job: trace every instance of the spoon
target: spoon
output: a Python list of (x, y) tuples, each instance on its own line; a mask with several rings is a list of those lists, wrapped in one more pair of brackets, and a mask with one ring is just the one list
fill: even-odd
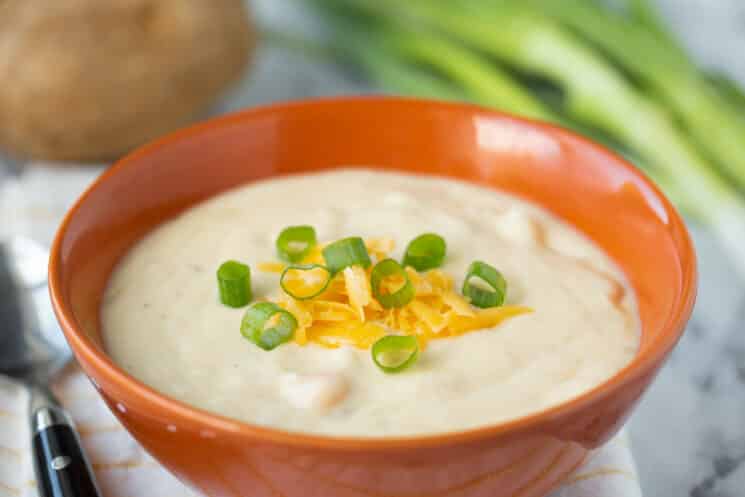
[[(49, 382), (71, 358), (70, 350), (61, 339), (61, 332), (54, 326), (49, 326), (53, 318), (47, 295), (46, 274), (48, 255), (46, 250), (30, 239), (16, 237), (0, 243), (0, 372), (23, 383), (30, 393), (30, 403), (33, 461), (40, 495), (44, 497), (97, 497), (101, 495), (96, 485), (90, 465), (85, 457), (71, 418), (54, 397), (48, 386)], [(57, 330), (53, 335), (49, 330)]]

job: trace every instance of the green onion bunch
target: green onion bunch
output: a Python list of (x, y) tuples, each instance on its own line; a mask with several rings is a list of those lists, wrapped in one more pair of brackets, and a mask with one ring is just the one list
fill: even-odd
[[(723, 75), (706, 73), (693, 63), (658, 17), (649, 0), (624, 0), (611, 5), (601, 0), (308, 0), (313, 9), (328, 24), (328, 40), (304, 40), (294, 46), (332, 57), (381, 89), (390, 93), (471, 102), (571, 128), (622, 153), (655, 180), (688, 216), (707, 225), (745, 273), (745, 200), (745, 94)], [(276, 39), (290, 40), (292, 36), (280, 35)]]

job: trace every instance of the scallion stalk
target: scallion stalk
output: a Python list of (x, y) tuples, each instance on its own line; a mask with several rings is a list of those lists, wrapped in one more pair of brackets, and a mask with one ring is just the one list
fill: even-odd
[(290, 313), (272, 302), (259, 302), (250, 306), (245, 313), (241, 323), (241, 334), (256, 345), (264, 350), (269, 351), (292, 339), (294, 333), (298, 325), (296, 318)]
[(477, 307), (482, 308), (498, 307), (503, 304), (506, 296), (507, 286), (507, 282), (500, 272), (492, 266), (482, 261), (473, 261), (468, 269), (463, 283), (462, 292), (464, 297), (468, 298), (471, 304)]
[[(402, 307), (410, 302), (415, 296), (415, 289), (404, 269), (399, 263), (392, 259), (385, 259), (374, 266), (371, 273), (371, 288), (374, 298), (385, 308)], [(393, 278), (400, 280), (400, 286), (393, 291), (389, 292), (384, 289), (385, 282)]]
[(317, 243), (315, 230), (312, 226), (303, 225), (299, 226), (291, 226), (286, 228), (281, 231), (276, 241), (276, 247), (278, 256), (283, 260), (293, 263), (300, 262), (310, 251)]
[(314, 298), (324, 292), (327, 288), (333, 276), (330, 270), (324, 266), (317, 264), (309, 264), (305, 265), (291, 265), (285, 268), (281, 274), (280, 279), (280, 286), (285, 293), (297, 300), (306, 300)]
[(440, 267), (443, 263), (446, 253), (446, 241), (440, 236), (433, 233), (425, 233), (417, 237), (410, 242), (406, 248), (403, 260), (403, 265), (412, 267), (418, 271), (424, 271)]
[(322, 253), (327, 267), (332, 274), (334, 274), (347, 267), (357, 265), (366, 268), (370, 266), (371, 260), (364, 242), (361, 237), (349, 237), (334, 242), (323, 248)]
[(220, 300), (224, 305), (237, 308), (242, 307), (248, 304), (252, 297), (250, 267), (234, 260), (229, 260), (220, 265), (216, 273), (218, 284), (219, 296)]
[(418, 358), (419, 354), (419, 349), (417, 339), (413, 336), (388, 335), (375, 342), (371, 348), (371, 353), (373, 361), (381, 370), (387, 373), (398, 373), (408, 368), (414, 364)]

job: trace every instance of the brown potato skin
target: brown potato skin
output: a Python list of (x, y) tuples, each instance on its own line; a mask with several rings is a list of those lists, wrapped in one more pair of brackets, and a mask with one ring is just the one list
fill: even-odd
[(30, 158), (64, 161), (100, 161), (112, 159), (145, 142), (190, 122), (208, 107), (218, 95), (241, 76), (252, 55), (255, 44), (255, 34), (244, 0), (0, 0), (0, 148), (13, 155)]

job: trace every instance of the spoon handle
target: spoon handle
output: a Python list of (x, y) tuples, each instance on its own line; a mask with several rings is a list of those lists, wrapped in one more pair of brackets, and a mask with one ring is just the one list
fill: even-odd
[(100, 497), (100, 493), (96, 484), (91, 467), (84, 454), (70, 417), (62, 408), (56, 406), (40, 407), (34, 412), (32, 426), (34, 431), (32, 443), (33, 456), (40, 497)]

